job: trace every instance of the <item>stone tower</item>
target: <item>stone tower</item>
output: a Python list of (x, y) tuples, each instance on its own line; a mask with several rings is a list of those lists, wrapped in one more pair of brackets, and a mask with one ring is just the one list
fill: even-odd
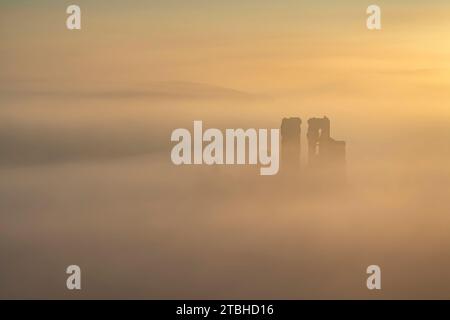
[(345, 141), (337, 141), (330, 137), (330, 120), (326, 117), (321, 118), (312, 118), (308, 120), (308, 130), (307, 134), (308, 144), (308, 164), (310, 167), (314, 167), (326, 165), (331, 165), (340, 168), (345, 167), (346, 147)]
[(300, 161), (301, 145), (300, 141), (301, 133), (301, 124), (302, 122), (300, 118), (295, 117), (291, 118), (283, 118), (281, 126), (281, 146), (282, 150), (281, 157), (281, 171), (289, 171), (291, 172), (300, 170)]

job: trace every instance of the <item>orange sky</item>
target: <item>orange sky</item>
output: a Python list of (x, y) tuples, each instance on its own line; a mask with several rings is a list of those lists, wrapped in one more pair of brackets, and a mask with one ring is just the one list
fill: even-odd
[(147, 90), (159, 82), (174, 81), (219, 86), (278, 100), (288, 110), (302, 104), (330, 108), (341, 108), (355, 112), (363, 105), (370, 112), (378, 110), (395, 114), (395, 110), (419, 115), (448, 116), (450, 109), (445, 102), (449, 99), (450, 73), (450, 45), (446, 42), (450, 35), (450, 24), (446, 12), (450, 12), (450, 4), (440, 0), (425, 4), (399, 1), (378, 1), (382, 11), (382, 31), (370, 31), (365, 28), (367, 4), (353, 1), (345, 1), (338, 5), (335, 1), (322, 1), (312, 4), (305, 1), (257, 2), (253, 1), (218, 3), (195, 1), (189, 5), (174, 1), (160, 4), (144, 1), (134, 1), (126, 6), (115, 1), (79, 2), (82, 9), (82, 31), (69, 31), (65, 29), (65, 3), (56, 4), (48, 1), (37, 7), (26, 1), (5, 4), (1, 14), (1, 34), (3, 46), (0, 52), (1, 84), (4, 92), (30, 92), (40, 91), (61, 92), (132, 90)]

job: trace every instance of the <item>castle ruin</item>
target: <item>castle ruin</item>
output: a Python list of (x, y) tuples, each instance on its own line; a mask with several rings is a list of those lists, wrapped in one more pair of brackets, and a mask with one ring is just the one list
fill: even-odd
[[(345, 167), (346, 149), (346, 145), (345, 141), (338, 141), (332, 138), (330, 134), (330, 120), (326, 117), (321, 118), (312, 118), (308, 120), (307, 143), (308, 141), (308, 168), (335, 168), (342, 171)], [(301, 144), (301, 124), (302, 122), (300, 118), (283, 118), (281, 126), (282, 145), (281, 164), (285, 171), (299, 170), (300, 166)]]

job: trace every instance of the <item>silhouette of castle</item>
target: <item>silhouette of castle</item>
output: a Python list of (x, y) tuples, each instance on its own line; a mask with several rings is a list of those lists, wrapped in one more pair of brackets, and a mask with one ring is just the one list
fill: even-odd
[[(308, 129), (307, 133), (308, 149), (308, 166), (311, 168), (333, 168), (341, 171), (345, 170), (346, 147), (345, 141), (337, 141), (330, 137), (330, 120), (326, 117), (321, 118), (312, 118), (308, 120)], [(282, 148), (281, 161), (282, 171), (298, 171), (300, 168), (301, 142), (301, 118), (283, 118), (281, 126)]]

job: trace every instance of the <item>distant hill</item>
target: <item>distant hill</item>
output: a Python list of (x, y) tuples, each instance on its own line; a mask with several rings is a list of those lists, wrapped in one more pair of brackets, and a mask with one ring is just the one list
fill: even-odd
[(116, 85), (113, 87), (100, 86), (100, 88), (92, 89), (85, 88), (81, 89), (69, 90), (65, 89), (43, 88), (39, 90), (33, 89), (0, 90), (0, 95), (19, 98), (22, 97), (71, 98), (86, 99), (126, 99), (141, 98), (161, 100), (180, 99), (253, 99), (258, 97), (256, 95), (233, 89), (217, 86), (205, 84), (189, 82), (156, 82), (143, 86), (143, 85), (128, 87), (119, 87)]

